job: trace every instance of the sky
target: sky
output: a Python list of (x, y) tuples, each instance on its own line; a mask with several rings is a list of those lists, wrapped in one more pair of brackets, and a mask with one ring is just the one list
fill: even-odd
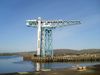
[(52, 20), (56, 19), (69, 20), (80, 20), (81, 24), (80, 25), (68, 26), (60, 28), (57, 28), (53, 30), (53, 48), (56, 49), (63, 49), (63, 48), (79, 50), (82, 49), (96, 48), (99, 49), (100, 47), (100, 0), (0, 0), (0, 52), (9, 52), (28, 51), (35, 51), (37, 46), (37, 28), (27, 27), (25, 21), (29, 19), (35, 19), (39, 17), (40, 17), (47, 20), (49, 19)]

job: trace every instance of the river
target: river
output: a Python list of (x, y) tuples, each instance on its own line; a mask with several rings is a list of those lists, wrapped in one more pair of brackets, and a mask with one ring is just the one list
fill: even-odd
[(49, 63), (36, 63), (29, 61), (25, 61), (24, 62), (23, 57), (19, 56), (0, 56), (0, 74), (4, 73), (8, 73), (21, 72), (26, 72), (39, 71), (41, 69), (54, 69), (69, 68), (73, 68), (71, 67), (76, 65), (85, 66), (90, 66), (98, 64), (100, 64), (100, 62), (79, 62), (81, 63), (77, 62), (77, 63), (68, 62), (60, 63), (62, 62), (57, 63), (59, 62)]

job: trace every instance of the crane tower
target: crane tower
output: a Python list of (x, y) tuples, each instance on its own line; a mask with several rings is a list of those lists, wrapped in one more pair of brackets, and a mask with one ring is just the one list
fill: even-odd
[(67, 26), (80, 24), (80, 21), (76, 21), (72, 20), (71, 21), (61, 20), (44, 20), (40, 18), (42, 17), (38, 17), (38, 19), (28, 20), (26, 20), (26, 24), (29, 28), (30, 27), (38, 28), (37, 39), (37, 55), (43, 57), (49, 56), (53, 57), (53, 53), (52, 38), (52, 30), (56, 28)]

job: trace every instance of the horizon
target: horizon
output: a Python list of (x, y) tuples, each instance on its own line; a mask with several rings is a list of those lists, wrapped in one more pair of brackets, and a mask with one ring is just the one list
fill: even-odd
[(100, 10), (100, 0), (75, 0), (52, 0), (48, 1), (44, 0), (41, 1), (37, 0), (8, 0), (10, 1), (5, 0), (1, 0), (0, 3), (0, 7), (1, 11), (0, 16), (0, 53), (3, 52), (16, 52), (16, 51), (20, 52), (20, 51), (24, 52), (31, 51), (35, 51), (37, 46), (37, 28), (27, 27), (25, 21), (29, 19), (34, 19), (40, 16), (42, 19), (51, 20), (57, 19), (68, 20), (78, 20), (82, 23), (80, 25), (76, 25), (65, 27), (53, 29), (53, 48), (56, 49), (72, 49), (76, 50), (87, 49), (100, 49)]
[[(17, 53), (17, 52), (20, 53), (20, 52), (34, 52), (35, 51), (36, 52), (36, 50), (32, 50), (32, 51), (11, 51), (11, 52), (9, 52), (8, 50), (5, 50), (5, 52), (4, 52), (4, 50), (1, 50), (0, 53)], [(100, 50), (100, 49), (91, 49), (90, 47), (89, 49), (79, 49), (79, 50), (76, 50), (76, 49), (64, 49), (64, 50), (73, 50), (73, 51), (84, 51), (84, 50)], [(53, 49), (53, 52), (54, 50), (60, 50), (60, 49)], [(61, 49), (62, 50), (62, 49)]]

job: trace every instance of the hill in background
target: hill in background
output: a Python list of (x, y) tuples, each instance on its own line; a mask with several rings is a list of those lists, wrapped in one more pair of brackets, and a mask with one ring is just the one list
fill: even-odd
[[(100, 49), (84, 49), (80, 50), (66, 49), (54, 49), (53, 53), (55, 54), (53, 55), (65, 55), (78, 54), (95, 54), (93, 53), (98, 54), (99, 53), (100, 55)], [(9, 53), (0, 53), (1, 57), (3, 55), (32, 55), (36, 54), (36, 51), (32, 51), (30, 52), (23, 52)]]

